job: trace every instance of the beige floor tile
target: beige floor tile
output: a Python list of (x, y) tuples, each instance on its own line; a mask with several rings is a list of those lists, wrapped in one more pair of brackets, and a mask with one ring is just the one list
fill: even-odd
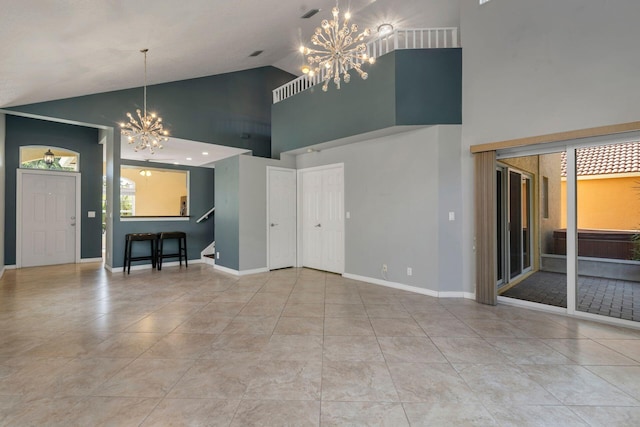
[(163, 399), (145, 420), (142, 426), (220, 426), (229, 426), (240, 402), (239, 400), (192, 399)]
[(262, 362), (255, 368), (243, 399), (294, 400), (320, 400), (320, 390), (322, 367), (322, 363), (318, 361), (270, 361)]
[(322, 378), (322, 401), (344, 401), (395, 402), (399, 400), (388, 369), (385, 363), (377, 362), (325, 361), (323, 365)]
[(109, 397), (88, 397), (73, 408), (73, 422), (65, 425), (92, 426), (117, 426), (140, 425), (143, 421), (159, 402), (161, 399), (151, 398)]
[(447, 337), (451, 338), (460, 337), (469, 337), (473, 338), (478, 337), (477, 333), (463, 322), (454, 317), (430, 318), (425, 318), (420, 316), (415, 319), (428, 336), (433, 337)]
[(425, 337), (426, 335), (422, 328), (416, 323), (416, 321), (409, 317), (410, 318), (370, 318), (371, 324), (377, 337), (405, 337), (412, 336)]
[(14, 404), (7, 413), (3, 411), (0, 415), (0, 422), (4, 426), (60, 426), (81, 425), (77, 423), (77, 407), (83, 398), (73, 397), (64, 397), (60, 398), (44, 397), (40, 398), (28, 399), (22, 400)]
[(317, 317), (281, 317), (277, 324), (273, 334), (291, 335), (324, 335), (324, 319)]
[(431, 337), (433, 342), (447, 359), (451, 364), (466, 363), (489, 363), (502, 364), (508, 361), (502, 354), (483, 339), (479, 338), (467, 338), (455, 337), (451, 338), (445, 337)]
[(261, 353), (260, 360), (280, 360), (315, 361), (322, 361), (323, 336), (310, 335), (273, 335)]
[(324, 334), (328, 336), (350, 336), (355, 335), (372, 336), (376, 335), (371, 324), (370, 319), (366, 318), (334, 317), (326, 317), (324, 324)]
[(518, 364), (574, 364), (575, 362), (558, 352), (554, 350), (539, 339), (523, 338), (487, 338), (486, 341), (495, 348), (499, 350), (511, 363)]
[(137, 359), (121, 370), (114, 376), (95, 391), (95, 395), (102, 396), (141, 397), (164, 397), (171, 389), (176, 382), (181, 378), (194, 362), (187, 359)]
[(521, 330), (512, 324), (504, 320), (480, 319), (474, 319), (464, 322), (480, 336), (485, 338), (496, 337), (517, 337), (522, 338), (531, 337), (527, 333)]
[(395, 426), (393, 427), (409, 426), (404, 410), (401, 404), (397, 403), (377, 402), (334, 402), (328, 401), (322, 403), (321, 416), (321, 425), (324, 426)]
[(285, 307), (281, 315), (285, 317), (324, 317), (324, 303), (302, 303), (288, 302)]
[(240, 403), (231, 425), (233, 427), (257, 426), (286, 427), (294, 426), (305, 427), (318, 426), (320, 418), (320, 402), (316, 401), (289, 401), (267, 400), (245, 400)]
[(63, 367), (50, 381), (41, 385), (46, 388), (49, 395), (59, 397), (84, 396), (91, 395), (104, 383), (132, 362), (134, 359), (118, 358), (107, 359), (103, 358), (80, 358), (72, 360)]
[(202, 358), (209, 359), (231, 360), (236, 359), (251, 360), (255, 360), (259, 359), (263, 350), (271, 338), (269, 335), (242, 335), (229, 334), (225, 335), (220, 335), (212, 342), (210, 350), (202, 354)]
[(165, 336), (139, 357), (144, 358), (169, 359), (176, 359), (180, 358), (189, 359), (197, 359), (210, 349), (212, 343), (216, 336), (209, 334), (188, 334), (172, 333)]
[(411, 316), (402, 304), (397, 303), (393, 304), (375, 304), (367, 303), (365, 299), (365, 307), (367, 314), (370, 318), (411, 318)]
[(553, 349), (561, 353), (570, 359), (580, 364), (591, 365), (637, 365), (640, 363), (623, 355), (616, 351), (603, 345), (589, 339), (548, 339), (543, 341)]
[(389, 370), (401, 401), (408, 402), (475, 403), (477, 402), (476, 396), (456, 371), (448, 364), (438, 363), (434, 364), (398, 363), (388, 363)]
[(481, 427), (498, 426), (498, 424), (488, 411), (481, 404), (438, 403), (404, 403), (403, 407), (411, 425), (420, 426), (476, 426)]
[(256, 364), (240, 360), (227, 361), (215, 360), (197, 360), (191, 367), (173, 387), (167, 398), (208, 398), (228, 400), (237, 400), (242, 398), (254, 373)]
[(234, 317), (230, 316), (213, 315), (210, 313), (198, 313), (183, 323), (172, 332), (177, 333), (209, 334), (219, 334), (230, 324)]
[(457, 369), (459, 374), (483, 403), (492, 403), (508, 405), (528, 404), (533, 405), (559, 405), (560, 401), (531, 378), (517, 366), (508, 364), (498, 365), (477, 365), (458, 366)]
[(570, 409), (564, 406), (540, 405), (531, 405), (504, 405), (486, 406), (488, 410), (501, 426), (510, 427), (586, 427), (589, 425)]
[(628, 394), (640, 402), (640, 366), (586, 366), (587, 369)]
[(221, 334), (255, 335), (271, 335), (278, 321), (279, 317), (275, 315), (266, 316), (268, 315), (238, 315), (225, 327)]
[(447, 363), (447, 361), (440, 351), (428, 337), (378, 337), (378, 341), (385, 359), (388, 362), (436, 363)]
[(602, 405), (639, 406), (640, 402), (598, 376), (581, 366), (569, 365), (519, 365), (521, 369), (533, 380), (551, 393), (561, 402), (566, 405), (592, 405), (597, 406)]
[(324, 336), (324, 359), (330, 361), (385, 361), (376, 337), (372, 336)]
[(211, 317), (230, 316), (236, 316), (242, 309), (246, 303), (244, 302), (222, 302), (217, 299), (212, 302), (201, 309), (195, 315), (199, 316), (203, 316), (210, 315)]
[(134, 358), (139, 356), (147, 350), (163, 337), (164, 334), (156, 333), (142, 333), (125, 332), (114, 334), (107, 339), (96, 346), (93, 350), (88, 353), (87, 357), (101, 357), (108, 358), (115, 357)]
[(325, 317), (368, 317), (365, 308), (363, 304), (325, 304)]
[(640, 407), (592, 406), (571, 406), (570, 408), (589, 424), (591, 427), (607, 427), (618, 426), (623, 427), (640, 425)]
[(596, 341), (601, 344), (631, 359), (640, 364), (640, 339), (630, 339), (626, 340), (618, 339), (597, 339)]

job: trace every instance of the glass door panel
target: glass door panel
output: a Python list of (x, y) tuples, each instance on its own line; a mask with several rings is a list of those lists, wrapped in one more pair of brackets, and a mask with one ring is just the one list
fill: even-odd
[(580, 148), (576, 150), (576, 179), (578, 259), (577, 270), (576, 310), (599, 315), (634, 321), (640, 321), (640, 217), (640, 142), (631, 142)]

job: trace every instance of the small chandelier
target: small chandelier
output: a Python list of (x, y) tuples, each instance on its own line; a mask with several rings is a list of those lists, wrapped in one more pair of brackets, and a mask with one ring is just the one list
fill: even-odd
[(349, 26), (350, 12), (345, 13), (342, 29), (340, 27), (338, 6), (332, 9), (333, 20), (323, 20), (320, 27), (316, 28), (315, 33), (311, 39), (312, 44), (318, 48), (300, 47), (300, 52), (304, 55), (308, 55), (309, 66), (303, 66), (303, 72), (311, 77), (324, 70), (323, 85), (322, 90), (327, 92), (329, 81), (332, 79), (338, 89), (340, 89), (341, 79), (340, 74), (344, 74), (343, 79), (345, 83), (349, 83), (351, 77), (348, 71), (353, 67), (362, 79), (367, 79), (368, 73), (361, 70), (361, 65), (366, 62), (370, 64), (375, 63), (375, 58), (368, 56), (366, 44), (362, 41), (371, 35), (371, 31), (367, 28), (357, 35), (358, 27), (355, 23)]
[(55, 156), (53, 152), (49, 149), (44, 153), (43, 160), (45, 164), (49, 167), (51, 167), (53, 164), (55, 160)]
[(144, 54), (144, 108), (142, 112), (139, 108), (136, 111), (138, 119), (134, 118), (131, 113), (127, 113), (128, 123), (121, 123), (122, 132), (128, 139), (128, 143), (133, 145), (135, 151), (148, 149), (152, 155), (155, 149), (163, 149), (162, 143), (168, 141), (168, 131), (163, 129), (162, 118), (153, 113), (147, 114), (147, 102), (146, 98), (147, 88), (147, 55), (148, 49), (142, 49), (140, 52)]

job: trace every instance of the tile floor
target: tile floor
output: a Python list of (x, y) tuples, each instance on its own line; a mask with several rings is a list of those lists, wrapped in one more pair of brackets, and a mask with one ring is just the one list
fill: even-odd
[(277, 426), (281, 425), (490, 426), (640, 426), (640, 330), (626, 329), (503, 305), (484, 306), (468, 300), (432, 298), (346, 279), (339, 276), (305, 269), (291, 269), (237, 278), (216, 272), (210, 266), (193, 264), (187, 269), (169, 266), (160, 271), (132, 271), (131, 275), (111, 274), (94, 264), (9, 270), (0, 282), (0, 426), (161, 426), (166, 425)]

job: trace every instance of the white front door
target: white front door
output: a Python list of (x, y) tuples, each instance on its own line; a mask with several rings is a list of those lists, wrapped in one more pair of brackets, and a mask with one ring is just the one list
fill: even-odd
[(269, 266), (270, 270), (295, 266), (296, 260), (296, 170), (290, 169), (267, 167), (268, 195), (268, 218)]
[(301, 187), (301, 230), (302, 266), (338, 273), (344, 273), (344, 170), (341, 164), (300, 171)]
[(78, 174), (54, 173), (46, 173), (34, 171), (18, 170), (18, 179), (19, 197), (17, 209), (19, 222), (17, 245), (17, 261), (18, 267), (24, 267), (72, 263), (76, 262), (77, 242), (76, 234), (78, 227), (76, 191), (79, 178)]

